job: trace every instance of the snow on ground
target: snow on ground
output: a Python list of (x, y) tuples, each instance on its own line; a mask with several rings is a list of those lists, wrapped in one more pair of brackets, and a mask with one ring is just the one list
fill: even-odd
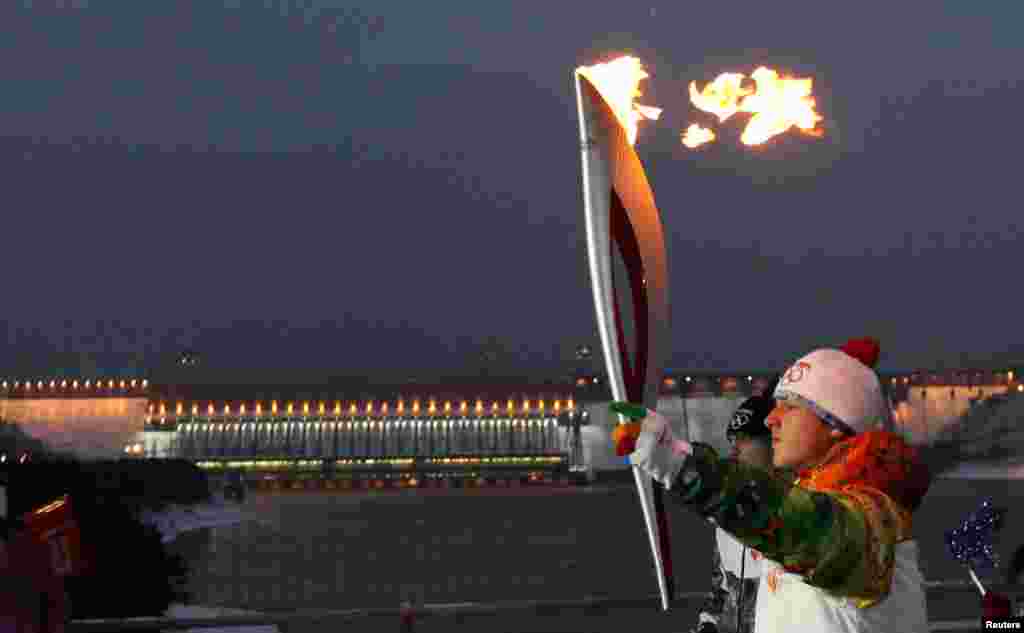
[(171, 506), (160, 512), (145, 511), (141, 515), (141, 521), (154, 525), (162, 534), (164, 543), (169, 543), (184, 533), (200, 529), (238, 525), (245, 522), (260, 520), (250, 511), (246, 511), (242, 506), (216, 501), (214, 503), (192, 506)]
[[(196, 619), (229, 616), (262, 615), (260, 612), (249, 611), (220, 607), (212, 607), (193, 605), (172, 605), (165, 614), (167, 618), (182, 619)], [(242, 626), (218, 628), (205, 628), (185, 629), (175, 633), (279, 633), (278, 627), (273, 625)]]

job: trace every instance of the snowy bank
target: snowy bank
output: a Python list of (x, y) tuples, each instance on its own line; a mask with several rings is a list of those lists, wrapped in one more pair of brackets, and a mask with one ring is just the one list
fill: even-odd
[(238, 525), (248, 521), (253, 521), (258, 519), (245, 511), (242, 506), (223, 503), (212, 503), (192, 506), (171, 506), (159, 512), (145, 511), (140, 514), (140, 520), (154, 526), (161, 532), (163, 543), (169, 543), (182, 534), (200, 529)]
[[(165, 613), (166, 617), (176, 619), (200, 619), (230, 616), (253, 616), (264, 615), (260, 612), (222, 607), (214, 607), (174, 604)], [(203, 628), (185, 629), (185, 633), (280, 633), (277, 625), (245, 625), (220, 628)], [(177, 633), (182, 633), (180, 629)]]

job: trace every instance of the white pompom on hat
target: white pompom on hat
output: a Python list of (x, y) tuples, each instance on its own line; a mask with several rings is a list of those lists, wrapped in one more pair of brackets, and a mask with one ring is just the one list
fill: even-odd
[(889, 408), (879, 380), (873, 368), (878, 358), (880, 347), (875, 339), (866, 338), (851, 340), (841, 349), (818, 349), (797, 360), (783, 375), (773, 393), (776, 400), (808, 408), (827, 424), (850, 435), (874, 428), (889, 417)]

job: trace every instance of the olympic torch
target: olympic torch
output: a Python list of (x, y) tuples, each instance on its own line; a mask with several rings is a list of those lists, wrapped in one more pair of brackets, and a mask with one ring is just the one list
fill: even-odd
[[(645, 76), (636, 59), (627, 57), (606, 64), (577, 69), (575, 77), (581, 146), (583, 192), (589, 268), (597, 323), (612, 397), (617, 401), (628, 401), (655, 410), (668, 342), (669, 324), (668, 277), (664, 236), (659, 214), (644, 169), (632, 145), (640, 118), (656, 118), (659, 111), (633, 104), (637, 82)], [(649, 538), (663, 609), (667, 610), (674, 591), (667, 519), (662, 498), (664, 489), (636, 467), (632, 467)], [(623, 73), (633, 75), (623, 82)]]

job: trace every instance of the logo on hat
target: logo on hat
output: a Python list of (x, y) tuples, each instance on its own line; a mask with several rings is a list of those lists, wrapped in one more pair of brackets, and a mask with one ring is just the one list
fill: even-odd
[(739, 431), (750, 422), (754, 412), (748, 409), (738, 409), (734, 414), (729, 425), (730, 429), (734, 431)]
[(808, 362), (800, 361), (793, 365), (786, 373), (783, 380), (788, 384), (796, 383), (802, 380), (806, 375), (810, 373), (811, 366)]

